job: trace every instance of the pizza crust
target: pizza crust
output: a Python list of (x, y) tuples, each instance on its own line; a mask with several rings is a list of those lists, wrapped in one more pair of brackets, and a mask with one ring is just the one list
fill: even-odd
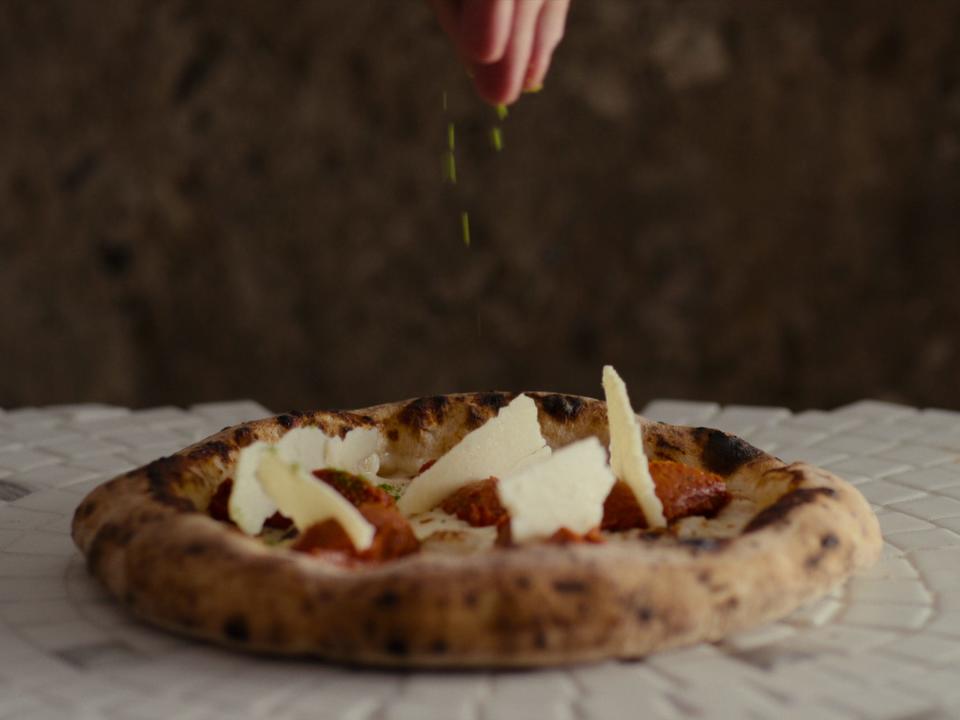
[[(531, 545), (478, 553), (428, 551), (375, 566), (347, 570), (305, 554), (268, 546), (202, 513), (217, 486), (230, 472), (239, 449), (257, 440), (275, 442), (291, 427), (311, 425), (341, 436), (354, 427), (379, 427), (387, 442), (383, 472), (410, 475), (424, 462), (442, 454), (514, 397), (508, 392), (443, 396), (382, 405), (354, 412), (290, 413), (229, 428), (198, 444), (115, 479), (92, 491), (76, 510), (72, 537), (86, 556), (89, 570), (136, 615), (175, 632), (250, 651), (316, 656), (334, 661), (389, 666), (472, 667), (524, 667), (642, 656), (661, 649), (714, 639), (782, 616), (823, 593), (879, 556), (881, 541), (877, 520), (859, 491), (838, 478), (804, 463), (786, 464), (721, 431), (642, 422), (645, 448), (649, 458), (676, 460), (720, 474), (744, 507), (745, 532), (729, 538), (696, 531), (599, 545)], [(608, 444), (604, 403), (568, 395), (528, 393), (536, 401), (544, 437), (554, 449), (591, 435)]]

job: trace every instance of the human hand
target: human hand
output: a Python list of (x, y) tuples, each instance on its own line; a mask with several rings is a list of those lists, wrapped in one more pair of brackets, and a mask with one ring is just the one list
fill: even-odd
[(477, 91), (483, 99), (493, 104), (509, 104), (515, 101), (523, 90), (536, 90), (541, 86), (549, 68), (553, 53), (563, 36), (570, 0), (430, 0), (442, 27), (454, 43), (463, 61), (472, 75)]

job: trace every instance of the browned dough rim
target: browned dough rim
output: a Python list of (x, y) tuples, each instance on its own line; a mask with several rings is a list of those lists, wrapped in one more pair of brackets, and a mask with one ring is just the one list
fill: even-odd
[[(274, 441), (294, 426), (317, 425), (330, 435), (361, 426), (380, 426), (392, 451), (426, 458), (439, 456), (515, 396), (511, 393), (476, 393), (423, 398), (348, 412), (294, 412), (229, 428), (197, 444), (114, 479), (92, 491), (78, 507), (73, 520), (73, 538), (86, 557), (89, 570), (136, 615), (173, 631), (240, 649), (280, 654), (306, 654), (337, 661), (392, 666), (469, 667), (523, 667), (641, 656), (660, 649), (713, 640), (786, 614), (878, 558), (881, 542), (877, 520), (860, 492), (835, 476), (806, 464), (788, 465), (737, 438), (716, 430), (643, 422), (645, 446), (650, 458), (677, 460), (718, 473), (729, 480), (788, 483), (793, 489), (752, 520), (745, 533), (731, 540), (681, 542), (669, 537), (626, 545), (544, 545), (496, 550), (467, 557), (416, 555), (369, 568), (343, 570), (301, 553), (270, 547), (200, 513), (241, 448), (257, 440)], [(605, 403), (569, 394), (528, 393), (537, 403), (544, 436), (554, 448), (591, 434), (608, 443)]]

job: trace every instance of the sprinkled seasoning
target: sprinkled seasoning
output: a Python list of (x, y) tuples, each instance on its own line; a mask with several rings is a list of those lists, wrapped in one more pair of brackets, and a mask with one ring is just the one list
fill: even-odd
[(461, 227), (464, 246), (469, 247), (471, 243), (470, 226), (469, 215), (467, 211), (461, 211)]
[(495, 110), (498, 118), (501, 121), (505, 120), (509, 113), (508, 109), (506, 105), (501, 104), (496, 106)]
[(455, 151), (455, 127), (453, 122), (449, 122), (447, 127), (448, 149), (451, 153)]
[(498, 125), (490, 129), (490, 138), (491, 146), (499, 153), (503, 148), (503, 135), (502, 130)]
[(456, 165), (456, 161), (454, 153), (451, 151), (444, 152), (443, 161), (443, 180), (452, 184), (456, 184), (457, 180)]

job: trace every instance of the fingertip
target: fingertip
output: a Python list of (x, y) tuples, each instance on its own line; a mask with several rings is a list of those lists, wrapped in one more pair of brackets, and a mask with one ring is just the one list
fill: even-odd
[(516, 86), (506, 74), (501, 66), (495, 65), (482, 65), (474, 68), (473, 80), (477, 92), (484, 101), (492, 105), (511, 105), (516, 101), (521, 93), (522, 88)]
[(489, 64), (499, 61), (503, 56), (508, 44), (513, 16), (513, 0), (464, 0), (460, 20), (460, 32), (462, 51), (472, 60), (478, 63)]

